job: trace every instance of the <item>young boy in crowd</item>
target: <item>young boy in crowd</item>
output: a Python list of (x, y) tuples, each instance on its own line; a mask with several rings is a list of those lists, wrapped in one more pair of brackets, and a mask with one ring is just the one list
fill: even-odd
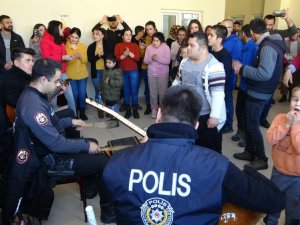
[[(230, 54), (223, 46), (222, 42), (226, 39), (227, 35), (227, 29), (225, 26), (221, 25), (214, 25), (209, 33), (208, 38), (208, 44), (212, 49), (211, 53), (219, 62), (223, 63), (226, 76), (225, 89), (225, 91), (228, 84), (229, 86), (230, 81), (230, 77), (232, 69), (232, 58)], [(229, 100), (231, 99), (229, 95), (229, 93), (232, 95), (232, 92), (226, 92), (225, 93), (225, 99), (226, 109), (230, 109), (229, 104), (233, 104), (234, 103)], [(228, 121), (230, 120), (230, 116), (228, 116), (228, 110), (227, 113), (227, 118), (226, 122), (224, 126), (231, 127), (232, 130), (232, 122), (234, 121)], [(222, 129), (219, 131), (222, 132)]]
[[(290, 105), (290, 110), (287, 114), (282, 113), (276, 116), (266, 134), (267, 141), (272, 145), (272, 157), (274, 165), (271, 179), (286, 196), (285, 220), (285, 224), (300, 224), (300, 87), (298, 86), (292, 90), (292, 95)], [(264, 218), (264, 222), (268, 225), (277, 224), (280, 216), (280, 211), (276, 214), (269, 214)]]
[(188, 57), (187, 54), (188, 43), (183, 43), (185, 44), (181, 45), (176, 56), (176, 60), (175, 65), (171, 70), (171, 73), (170, 71), (172, 81), (174, 81), (177, 75), (181, 61), (186, 58)]
[[(103, 73), (102, 79), (99, 84), (98, 86), (99, 94), (105, 105), (106, 106), (112, 109), (116, 112), (118, 112), (118, 101), (120, 97), (120, 91), (123, 85), (123, 80), (122, 73), (121, 69), (117, 67), (116, 57), (112, 54), (108, 54), (106, 58), (106, 68)], [(115, 127), (119, 126), (118, 121), (114, 118), (112, 118), (112, 120), (116, 120), (116, 124)]]

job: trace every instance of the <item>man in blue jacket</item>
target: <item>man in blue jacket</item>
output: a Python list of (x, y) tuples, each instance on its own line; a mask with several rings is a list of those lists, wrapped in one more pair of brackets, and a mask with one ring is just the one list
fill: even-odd
[(109, 188), (116, 206), (117, 224), (121, 225), (180, 224), (197, 225), (206, 224), (217, 224), (224, 203), (231, 202), (253, 210), (265, 212), (272, 211), (279, 212), (284, 206), (284, 197), (274, 184), (254, 170), (249, 169), (243, 172), (241, 171), (225, 157), (209, 149), (195, 145), (194, 141), (197, 136), (198, 117), (202, 103), (197, 93), (185, 85), (170, 87), (162, 100), (155, 124), (149, 127), (147, 133), (148, 139), (146, 143), (115, 153), (103, 172), (104, 180)]

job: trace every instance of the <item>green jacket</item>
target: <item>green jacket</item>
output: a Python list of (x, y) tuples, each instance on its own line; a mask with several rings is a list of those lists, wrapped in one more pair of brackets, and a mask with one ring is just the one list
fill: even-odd
[[(117, 68), (118, 69), (108, 69), (104, 70), (102, 77), (102, 79), (98, 86), (98, 90), (101, 91), (101, 96), (104, 101), (106, 100), (113, 101), (118, 101), (120, 97), (120, 91), (122, 87), (123, 83), (123, 78), (121, 69)], [(103, 81), (105, 81), (105, 78), (109, 78), (109, 80), (107, 84)]]

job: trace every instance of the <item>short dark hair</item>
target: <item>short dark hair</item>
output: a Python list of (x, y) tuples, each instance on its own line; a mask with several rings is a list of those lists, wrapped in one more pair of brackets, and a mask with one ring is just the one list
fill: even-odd
[(264, 19), (265, 20), (266, 19), (270, 20), (274, 20), (274, 24), (276, 21), (276, 17), (271, 14), (269, 14), (265, 16)]
[(31, 81), (35, 81), (39, 79), (40, 77), (45, 76), (49, 81), (55, 75), (56, 71), (61, 71), (61, 63), (58, 62), (51, 59), (38, 59), (35, 63), (32, 70)]
[(173, 86), (167, 89), (161, 103), (162, 122), (177, 122), (186, 123), (194, 126), (197, 123), (202, 104), (201, 98), (195, 90), (188, 86), (184, 85), (179, 85), (177, 86)]
[(70, 35), (74, 33), (78, 35), (80, 39), (81, 35), (81, 30), (79, 28), (75, 27), (73, 27), (70, 32)]
[(97, 30), (103, 33), (104, 36), (106, 32), (107, 31), (103, 28), (98, 24), (97, 24), (92, 28), (92, 32), (95, 32), (93, 31)]
[(55, 20), (53, 20), (48, 23), (48, 27), (47, 29), (48, 33), (54, 37), (54, 40), (56, 44), (60, 44), (63, 40), (63, 37), (60, 36), (59, 31), (59, 26), (62, 26), (63, 25), (62, 22)]
[(106, 56), (106, 60), (109, 60), (113, 62), (117, 62), (116, 58), (114, 54), (109, 54)]
[(6, 15), (1, 15), (0, 18), (0, 22), (1, 24), (2, 20), (6, 19), (10, 19), (10, 17)]
[(246, 36), (246, 37), (251, 38), (251, 34), (250, 25), (248, 24), (244, 25), (242, 28), (242, 32), (244, 32)]
[(165, 38), (163, 33), (159, 32), (157, 32), (153, 34), (152, 39), (152, 41), (154, 37), (158, 38), (161, 43), (165, 42)]
[(200, 46), (206, 46), (208, 49), (208, 39), (207, 35), (203, 32), (202, 31), (200, 32), (195, 32), (189, 35), (189, 38), (196, 38), (199, 45)]
[(135, 27), (135, 35), (136, 35), (140, 32), (144, 31), (144, 27), (139, 25)]
[(264, 20), (260, 18), (256, 18), (252, 20), (251, 20), (250, 24), (250, 28), (254, 33), (258, 34), (262, 34), (266, 32), (266, 24)]
[(121, 34), (123, 37), (126, 31), (130, 31), (132, 35), (132, 30), (129, 28), (124, 28), (121, 32)]
[(241, 23), (238, 21), (234, 21), (233, 24), (237, 24), (241, 26)]
[(11, 53), (11, 58), (12, 62), (15, 60), (22, 58), (24, 54), (27, 54), (33, 56), (36, 54), (34, 50), (30, 48), (20, 47), (16, 47), (15, 49), (14, 47)]
[(227, 28), (223, 25), (215, 25), (211, 27), (213, 28), (211, 29), (215, 30), (217, 38), (221, 38), (223, 42), (227, 37), (227, 33), (228, 34)]

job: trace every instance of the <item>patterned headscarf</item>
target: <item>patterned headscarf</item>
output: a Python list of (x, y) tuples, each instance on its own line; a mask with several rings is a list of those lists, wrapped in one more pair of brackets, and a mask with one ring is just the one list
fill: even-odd
[(174, 25), (172, 26), (171, 27), (169, 32), (170, 36), (174, 39), (177, 39), (177, 30), (182, 26), (178, 25)]

